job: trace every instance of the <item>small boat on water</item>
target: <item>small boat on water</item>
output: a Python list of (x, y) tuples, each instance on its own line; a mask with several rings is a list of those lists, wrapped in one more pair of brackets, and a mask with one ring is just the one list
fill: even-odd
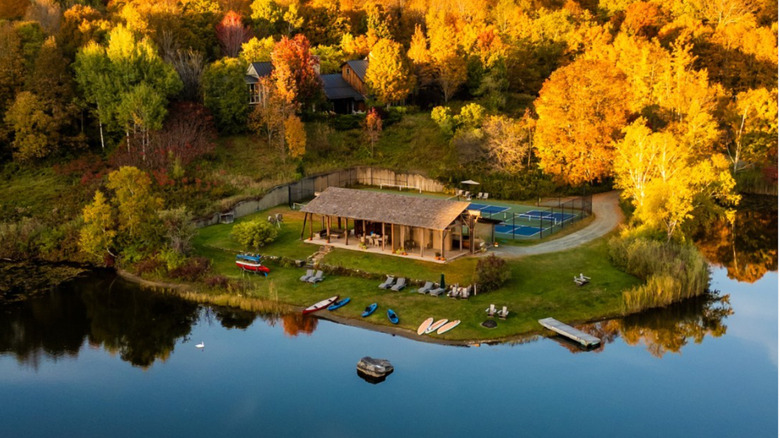
[(387, 312), (388, 319), (389, 319), (391, 323), (396, 324), (398, 324), (399, 320), (398, 316), (397, 315), (392, 309), (388, 309)]
[(394, 368), (388, 360), (372, 358), (367, 356), (362, 358), (357, 365), (358, 372), (375, 378), (383, 378), (393, 372)]
[(337, 295), (318, 302), (304, 309), (302, 313), (305, 314), (311, 313), (325, 308), (329, 306), (338, 300), (339, 296)]
[(422, 322), (417, 331), (417, 335), (422, 335), (430, 326), (434, 321), (435, 320), (431, 317), (426, 319), (426, 320)]
[(442, 334), (447, 332), (451, 330), (460, 324), (461, 320), (454, 320), (442, 326), (437, 330), (437, 334)]
[(362, 317), (367, 317), (371, 315), (377, 308), (378, 307), (377, 303), (372, 303), (371, 305), (367, 306), (362, 314)]
[(331, 305), (328, 308), (329, 311), (333, 311), (349, 303), (351, 299), (352, 298), (348, 297), (341, 300), (335, 302)]
[(448, 319), (441, 319), (431, 324), (424, 332), (425, 334), (429, 334), (435, 331), (445, 324), (447, 323)]

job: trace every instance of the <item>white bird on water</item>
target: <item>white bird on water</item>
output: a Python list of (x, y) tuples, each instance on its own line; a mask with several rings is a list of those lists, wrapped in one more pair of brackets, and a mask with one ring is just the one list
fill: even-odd
[(203, 349), (205, 347), (205, 343), (203, 342), (200, 343), (195, 345), (197, 349)]

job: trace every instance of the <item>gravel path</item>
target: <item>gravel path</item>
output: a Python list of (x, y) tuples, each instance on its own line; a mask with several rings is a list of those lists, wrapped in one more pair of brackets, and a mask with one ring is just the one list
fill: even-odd
[(532, 246), (520, 247), (507, 245), (489, 252), (504, 257), (517, 257), (555, 252), (570, 249), (601, 237), (615, 229), (624, 218), (619, 206), (619, 192), (614, 191), (593, 196), (592, 208), (595, 219), (586, 227), (578, 231), (560, 238)]

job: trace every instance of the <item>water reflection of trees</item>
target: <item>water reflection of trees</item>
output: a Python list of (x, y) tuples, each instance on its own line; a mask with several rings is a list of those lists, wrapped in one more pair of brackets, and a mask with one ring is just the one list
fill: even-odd
[(726, 268), (728, 277), (743, 282), (752, 283), (760, 279), (767, 271), (776, 271), (778, 267), (777, 205), (776, 198), (766, 199), (759, 197), (745, 197), (738, 212), (733, 226), (725, 220), (714, 221), (702, 227), (696, 235), (697, 244), (710, 263)]
[(311, 335), (317, 327), (318, 321), (315, 317), (313, 317), (299, 313), (290, 313), (282, 316), (283, 327), (285, 334), (292, 337), (297, 336), (301, 333)]
[[(665, 308), (652, 310), (622, 318), (583, 326), (578, 328), (602, 340), (602, 344), (596, 351), (602, 350), (605, 345), (620, 337), (629, 345), (644, 344), (649, 352), (654, 356), (661, 358), (667, 353), (678, 353), (692, 341), (697, 344), (701, 343), (706, 336), (719, 337), (726, 333), (725, 319), (733, 314), (728, 295), (718, 296), (713, 293), (683, 301)], [(566, 343), (567, 348), (574, 352), (584, 351), (574, 345)]]
[(42, 356), (54, 358), (65, 355), (76, 356), (86, 339), (90, 345), (101, 347), (136, 366), (148, 367), (158, 360), (167, 360), (178, 339), (187, 336), (198, 317), (198, 306), (172, 296), (146, 291), (118, 280), (111, 276), (95, 276), (64, 285), (60, 291), (2, 308), (3, 316), (0, 320), (0, 351), (13, 353), (19, 361), (37, 368)]

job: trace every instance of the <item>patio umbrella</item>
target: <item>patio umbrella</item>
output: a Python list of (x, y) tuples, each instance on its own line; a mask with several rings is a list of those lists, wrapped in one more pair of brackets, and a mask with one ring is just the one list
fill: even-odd
[(445, 277), (443, 273), (442, 272), (440, 280), (440, 284), (439, 287), (443, 289), (445, 288)]
[(470, 180), (461, 181), (461, 184), (468, 185), (478, 185), (481, 183), (468, 179)]

